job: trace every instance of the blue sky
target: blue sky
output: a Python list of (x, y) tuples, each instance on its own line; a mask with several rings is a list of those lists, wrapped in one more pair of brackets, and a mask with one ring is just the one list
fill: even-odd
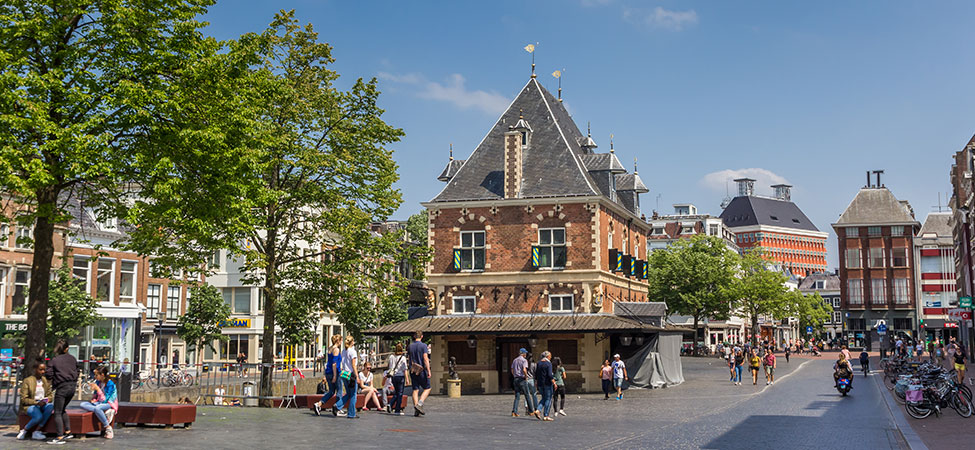
[[(643, 209), (670, 212), (672, 203), (694, 202), (702, 212), (719, 213), (727, 179), (742, 173), (758, 178), (757, 193), (771, 195), (770, 183), (784, 181), (794, 185), (793, 199), (821, 230), (827, 231), (865, 181), (865, 170), (886, 169), (883, 181), (898, 198), (910, 200), (920, 220), (938, 204), (938, 194), (951, 195), (948, 174), (952, 153), (962, 148), (975, 131), (975, 51), (971, 33), (975, 2), (780, 2), (579, 0), (530, 2), (276, 1), (223, 0), (210, 9), (208, 33), (224, 39), (265, 28), (278, 8), (295, 9), (300, 21), (313, 23), (322, 40), (334, 45), (335, 67), (348, 85), (357, 77), (379, 77), (386, 122), (405, 130), (405, 139), (391, 146), (399, 164), (404, 203), (395, 217), (406, 218), (443, 188), (436, 178), (447, 159), (448, 144), (453, 143), (456, 157), (465, 159), (530, 75), (530, 56), (521, 48), (535, 41), (538, 78), (555, 93), (554, 69), (563, 70), (563, 99), (581, 129), (589, 120), (600, 151), (608, 150), (610, 133), (614, 133), (617, 153), (628, 166), (638, 157), (641, 176), (652, 192), (643, 196)], [(830, 266), (837, 265), (835, 238), (829, 242)]]

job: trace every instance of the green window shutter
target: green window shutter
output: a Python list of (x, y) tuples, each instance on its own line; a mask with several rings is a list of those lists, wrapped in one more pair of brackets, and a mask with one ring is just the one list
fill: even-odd
[(460, 270), (461, 268), (461, 250), (457, 249), (456, 248), (453, 252), (454, 265), (453, 263), (453, 265), (455, 270)]
[(539, 250), (538, 246), (532, 246), (531, 251), (532, 249), (532, 267), (537, 268), (539, 267)]

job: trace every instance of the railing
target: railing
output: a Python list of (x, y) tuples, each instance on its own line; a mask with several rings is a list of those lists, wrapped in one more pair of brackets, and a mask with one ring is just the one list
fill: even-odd
[(18, 360), (0, 361), (0, 418), (4, 418), (9, 414), (16, 415), (19, 407), (19, 389), (22, 376), (21, 364)]

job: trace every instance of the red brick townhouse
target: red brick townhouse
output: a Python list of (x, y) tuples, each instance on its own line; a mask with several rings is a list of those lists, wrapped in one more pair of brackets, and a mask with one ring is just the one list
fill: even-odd
[(418, 330), (432, 337), (433, 389), (443, 389), (448, 358), (455, 357), (464, 392), (501, 392), (510, 388), (509, 365), (522, 346), (537, 355), (547, 349), (567, 366), (569, 391), (599, 391), (598, 368), (616, 351), (626, 357), (653, 343), (674, 341), (679, 346), (680, 332), (672, 333), (661, 327), (666, 308), (661, 303), (648, 303), (645, 264), (651, 226), (641, 218), (640, 195), (649, 191), (636, 172), (627, 173), (613, 151), (597, 154), (594, 139), (581, 133), (561, 102), (532, 77), (466, 161), (452, 159), (438, 179), (447, 183), (443, 190), (425, 205), (429, 214), (429, 241), (434, 253), (426, 274), (435, 298), (425, 316), (369, 331), (375, 335), (405, 335)]

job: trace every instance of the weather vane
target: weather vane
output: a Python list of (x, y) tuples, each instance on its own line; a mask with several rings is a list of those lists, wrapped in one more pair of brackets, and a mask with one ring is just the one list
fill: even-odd
[(532, 78), (536, 78), (535, 69), (534, 51), (537, 44), (539, 43), (537, 42), (534, 44), (529, 44), (524, 47), (524, 49), (528, 52), (532, 54), (531, 79)]
[(558, 70), (557, 70), (552, 73), (552, 76), (558, 79), (558, 101), (562, 103), (561, 94), (561, 79), (562, 73), (565, 69), (563, 67), (562, 71)]

